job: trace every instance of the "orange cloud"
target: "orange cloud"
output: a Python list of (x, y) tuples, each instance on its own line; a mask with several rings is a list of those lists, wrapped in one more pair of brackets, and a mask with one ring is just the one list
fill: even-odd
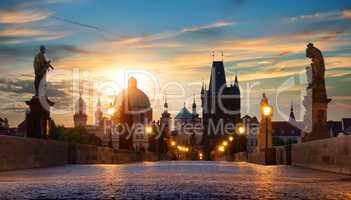
[(351, 19), (351, 9), (347, 10), (344, 10), (342, 14), (342, 18)]
[(47, 11), (37, 10), (3, 10), (1, 11), (0, 12), (0, 23), (15, 24), (27, 23), (41, 20), (45, 19), (51, 15), (51, 13)]
[(47, 35), (48, 33), (47, 31), (38, 29), (34, 29), (20, 28), (5, 28), (7, 29), (0, 30), (0, 36), (18, 37), (31, 37), (36, 36)]

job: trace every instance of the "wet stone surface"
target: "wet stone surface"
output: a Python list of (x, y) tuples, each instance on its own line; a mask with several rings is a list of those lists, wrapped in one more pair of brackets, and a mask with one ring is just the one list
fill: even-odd
[(120, 165), (69, 165), (60, 167), (4, 172), (0, 173), (0, 199), (11, 199), (40, 198), (44, 199), (51, 198), (67, 198), (90, 199), (94, 198), (105, 199), (222, 199), (312, 199), (351, 199), (351, 176), (347, 176), (288, 166), (263, 166), (245, 163), (219, 162), (206, 162), (167, 161), (163, 162), (149, 162)]

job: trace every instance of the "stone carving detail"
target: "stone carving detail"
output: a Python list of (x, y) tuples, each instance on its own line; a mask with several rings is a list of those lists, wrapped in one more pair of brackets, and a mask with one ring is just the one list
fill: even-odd
[(311, 43), (308, 43), (306, 51), (306, 57), (311, 58), (312, 62), (310, 66), (306, 67), (306, 71), (308, 86), (306, 89), (307, 91), (305, 98), (304, 96), (303, 104), (305, 108), (304, 123), (305, 127), (302, 133), (302, 141), (308, 141), (326, 138), (330, 136), (327, 127), (327, 104), (332, 100), (327, 98), (327, 95), (325, 85), (325, 68), (324, 59), (321, 51), (317, 48)]

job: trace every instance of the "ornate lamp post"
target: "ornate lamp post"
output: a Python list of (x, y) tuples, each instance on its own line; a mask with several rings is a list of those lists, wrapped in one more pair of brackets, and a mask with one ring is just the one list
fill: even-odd
[(271, 106), (269, 105), (267, 105), (263, 107), (263, 113), (265, 117), (265, 139), (266, 137), (265, 142), (265, 148), (267, 151), (268, 147), (268, 117), (270, 117), (272, 113), (272, 109), (273, 110)]

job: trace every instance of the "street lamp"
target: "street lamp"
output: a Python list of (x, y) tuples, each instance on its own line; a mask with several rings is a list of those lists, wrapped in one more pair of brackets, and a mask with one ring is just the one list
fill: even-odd
[(229, 139), (230, 143), (231, 142), (234, 140), (233, 136), (230, 136)]
[(222, 145), (224, 146), (224, 147), (228, 145), (227, 141), (223, 141)]
[(171, 141), (171, 146), (175, 146), (176, 144), (176, 142), (175, 141)]
[(107, 111), (107, 114), (111, 117), (114, 115), (115, 111), (114, 107), (109, 107)]
[(224, 146), (219, 146), (218, 149), (220, 152), (224, 152), (225, 149)]
[(245, 133), (245, 127), (241, 125), (238, 127), (238, 134), (240, 134), (240, 135)]
[(146, 126), (145, 130), (148, 135), (150, 135), (152, 132), (152, 127), (150, 126)]
[(199, 159), (202, 160), (203, 159), (203, 155), (200, 151), (199, 155)]
[(265, 144), (265, 148), (267, 151), (268, 147), (268, 118), (272, 113), (272, 107), (268, 105), (267, 105), (263, 107), (263, 113), (265, 117), (265, 124), (266, 122), (265, 126), (266, 124), (265, 133), (266, 139)]

